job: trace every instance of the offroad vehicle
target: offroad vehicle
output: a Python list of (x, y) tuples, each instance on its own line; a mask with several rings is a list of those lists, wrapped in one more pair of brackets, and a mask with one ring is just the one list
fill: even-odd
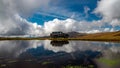
[(68, 38), (70, 36), (68, 34), (61, 32), (52, 32), (50, 35), (51, 38)]

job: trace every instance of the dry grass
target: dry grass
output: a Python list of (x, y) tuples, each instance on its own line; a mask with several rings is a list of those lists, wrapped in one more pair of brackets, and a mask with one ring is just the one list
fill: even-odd
[(88, 41), (119, 41), (120, 43), (120, 31), (116, 32), (112, 32), (98, 33), (92, 34), (88, 34), (84, 36), (82, 36), (75, 38), (38, 38), (40, 37), (36, 38), (8, 38), (10, 37), (6, 38), (2, 38), (4, 37), (0, 38), (0, 40), (81, 40), (85, 41), (83, 40)]
[(84, 39), (93, 40), (103, 41), (101, 40), (106, 41), (120, 41), (120, 31), (116, 32), (109, 32), (101, 33), (89, 34), (85, 36), (79, 37), (78, 38), (86, 40)]

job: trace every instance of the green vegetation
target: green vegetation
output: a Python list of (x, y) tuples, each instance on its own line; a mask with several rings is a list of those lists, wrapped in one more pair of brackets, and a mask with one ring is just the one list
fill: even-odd
[(94, 65), (83, 66), (81, 65), (79, 66), (75, 65), (77, 66), (68, 65), (62, 68), (94, 68)]
[(109, 66), (115, 66), (120, 63), (120, 59), (110, 59), (100, 58), (99, 61), (103, 63), (108, 65)]
[(0, 67), (5, 67), (7, 65), (5, 64), (1, 64)]
[(31, 62), (33, 60), (29, 59), (24, 61), (28, 62)]
[(47, 61), (43, 62), (42, 65), (44, 65), (52, 63), (53, 62)]
[(18, 61), (16, 60), (9, 60), (8, 63), (16, 63)]

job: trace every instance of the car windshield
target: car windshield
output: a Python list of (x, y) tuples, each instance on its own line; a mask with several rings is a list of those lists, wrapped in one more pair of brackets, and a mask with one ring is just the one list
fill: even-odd
[(63, 32), (53, 32), (53, 34), (61, 34)]

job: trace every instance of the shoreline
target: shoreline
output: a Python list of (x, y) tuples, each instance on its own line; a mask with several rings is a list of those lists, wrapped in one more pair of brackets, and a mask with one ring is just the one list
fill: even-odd
[(120, 39), (108, 39), (94, 38), (25, 38), (21, 37), (17, 38), (8, 38), (10, 37), (6, 38), (7, 37), (4, 38), (3, 36), (1, 39), (0, 37), (0, 41), (9, 40), (51, 40), (58, 41), (62, 41), (69, 40), (67, 41), (71, 40), (82, 41), (97, 41), (110, 42), (120, 42)]

